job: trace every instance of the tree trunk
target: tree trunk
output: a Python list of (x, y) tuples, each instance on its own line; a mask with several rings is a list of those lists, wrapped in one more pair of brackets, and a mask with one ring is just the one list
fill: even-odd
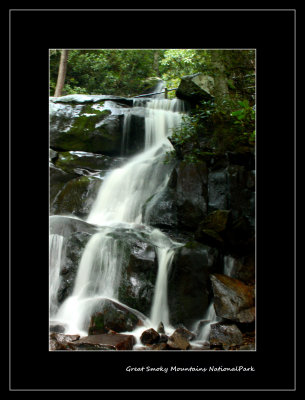
[(54, 95), (55, 97), (59, 97), (62, 96), (62, 91), (64, 84), (66, 75), (67, 65), (68, 54), (69, 50), (62, 50), (60, 61), (59, 69), (56, 87)]
[(215, 105), (217, 109), (222, 107), (222, 102), (229, 93), (227, 80), (225, 72), (225, 68), (222, 51), (218, 50), (213, 50), (211, 53), (211, 59), (214, 81), (214, 87)]

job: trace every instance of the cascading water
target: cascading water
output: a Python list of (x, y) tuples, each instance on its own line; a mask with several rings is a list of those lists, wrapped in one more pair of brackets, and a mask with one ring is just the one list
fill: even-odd
[(60, 271), (62, 255), (62, 251), (64, 238), (62, 235), (55, 234), (51, 234), (49, 244), (49, 252), (50, 256), (49, 263), (49, 299), (50, 317), (52, 318), (58, 309), (57, 294), (60, 284)]
[[(118, 290), (120, 282), (122, 266), (124, 262), (124, 243), (111, 235), (115, 230), (123, 227), (135, 231), (139, 225), (145, 229), (151, 242), (155, 247), (158, 260), (158, 270), (150, 319), (147, 326), (156, 328), (161, 321), (171, 331), (167, 297), (167, 278), (175, 250), (180, 244), (173, 241), (160, 231), (149, 226), (149, 218), (143, 210), (143, 206), (147, 200), (165, 186), (170, 176), (172, 166), (163, 162), (167, 152), (174, 149), (167, 138), (171, 135), (173, 129), (180, 124), (184, 110), (183, 102), (177, 99), (171, 100), (157, 98), (145, 100), (145, 145), (144, 150), (127, 161), (125, 165), (112, 171), (105, 179), (90, 212), (86, 222), (100, 227), (99, 232), (95, 233), (88, 242), (81, 258), (73, 291), (60, 307), (54, 318), (67, 326), (66, 333), (87, 335), (88, 323), (88, 317), (96, 302), (102, 298), (106, 298), (118, 301)], [(126, 114), (124, 126), (125, 131), (123, 140), (127, 140), (126, 133), (128, 129), (130, 114)], [(137, 107), (137, 99), (133, 105)]]
[[(200, 330), (198, 335), (196, 341), (200, 343), (209, 341), (209, 337), (212, 323), (213, 324), (218, 322), (222, 319), (218, 317), (217, 316), (215, 310), (214, 304), (213, 300), (212, 300), (209, 306), (203, 319), (203, 321), (207, 321), (204, 325)], [(232, 274), (234, 266), (234, 260), (232, 257), (228, 256), (224, 256), (223, 274), (230, 277), (232, 276)], [(200, 326), (200, 320), (196, 328), (194, 329), (198, 331), (198, 326)]]

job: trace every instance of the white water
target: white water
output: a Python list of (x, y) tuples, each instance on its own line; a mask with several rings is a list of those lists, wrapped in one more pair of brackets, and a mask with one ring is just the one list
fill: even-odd
[(60, 285), (60, 271), (62, 255), (62, 252), (64, 237), (60, 235), (56, 234), (51, 234), (49, 244), (49, 253), (50, 257), (49, 260), (49, 299), (50, 317), (53, 317), (58, 308), (57, 295), (58, 290)]
[[(203, 319), (204, 320), (209, 321), (209, 322), (205, 324), (199, 333), (198, 338), (197, 336), (196, 342), (205, 342), (209, 341), (209, 337), (211, 328), (211, 325), (221, 320), (221, 318), (217, 317), (214, 306), (214, 302), (212, 300), (209, 306)], [(231, 277), (233, 272), (235, 259), (230, 256), (224, 256), (224, 259), (223, 274), (227, 276)]]
[[(117, 301), (123, 263), (124, 245), (121, 240), (116, 239), (109, 235), (119, 227), (127, 227), (131, 229), (136, 229), (138, 224), (144, 224), (147, 219), (143, 212), (142, 207), (148, 199), (166, 185), (170, 175), (172, 167), (163, 163), (166, 152), (172, 150), (172, 146), (167, 137), (171, 135), (172, 129), (180, 124), (183, 110), (183, 102), (177, 99), (173, 100), (158, 99), (146, 102), (145, 115), (145, 147), (143, 152), (133, 157), (122, 167), (114, 170), (106, 176), (86, 222), (101, 226), (101, 231), (92, 236), (85, 247), (80, 263), (72, 295), (66, 299), (57, 312), (55, 319), (67, 325), (66, 333), (78, 333), (83, 336), (87, 334), (90, 313), (101, 298), (108, 298)], [(167, 298), (167, 278), (174, 254), (174, 250), (179, 244), (175, 243), (160, 231), (149, 226), (145, 228), (149, 234), (150, 241), (155, 245), (158, 261), (158, 271), (150, 319), (145, 319), (145, 326), (142, 330), (149, 326), (156, 329), (161, 320), (167, 329), (171, 330)], [(125, 121), (125, 130), (129, 123)], [(138, 329), (135, 335), (140, 334)]]

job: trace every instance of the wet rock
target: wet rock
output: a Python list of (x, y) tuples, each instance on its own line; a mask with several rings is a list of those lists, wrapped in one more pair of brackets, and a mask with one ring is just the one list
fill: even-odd
[(254, 308), (254, 288), (245, 284), (239, 280), (220, 274), (211, 274), (211, 279), (214, 296), (214, 304), (216, 315), (220, 317), (239, 322), (244, 321), (248, 321), (251, 315), (254, 315), (253, 310), (245, 312), (246, 309)]
[(192, 332), (183, 326), (179, 326), (175, 331), (175, 332), (185, 338), (186, 340), (191, 341), (195, 339), (196, 335), (196, 334)]
[(94, 311), (90, 318), (89, 335), (103, 334), (111, 330), (118, 332), (132, 331), (137, 326), (141, 326), (142, 322), (137, 315), (135, 315), (132, 311), (120, 304), (108, 299), (103, 299), (98, 302), (94, 307)]
[(160, 322), (157, 329), (157, 332), (161, 334), (165, 334), (164, 325), (162, 322)]
[(51, 321), (49, 327), (50, 334), (51, 333), (64, 333), (66, 328), (66, 326), (64, 324), (58, 323), (54, 321)]
[(209, 171), (208, 178), (208, 193), (209, 197), (208, 206), (208, 212), (214, 211), (218, 209), (223, 209), (221, 210), (229, 209), (229, 195), (228, 178), (226, 169), (220, 169), (222, 170)]
[(72, 217), (66, 216), (59, 216), (55, 215), (50, 217), (49, 222), (50, 220), (50, 234), (54, 234), (61, 235), (67, 238), (73, 233), (78, 232), (84, 232), (90, 234), (97, 233), (97, 227), (80, 219)]
[(111, 332), (113, 333), (107, 334), (90, 335), (80, 339), (74, 342), (73, 344), (76, 350), (132, 350), (133, 346), (136, 342), (133, 335), (128, 335), (116, 333)]
[(59, 350), (75, 350), (74, 342), (78, 340), (80, 336), (78, 335), (65, 335), (61, 333), (56, 333), (54, 332), (49, 335), (49, 347), (50, 351)]
[(158, 332), (157, 332), (152, 328), (149, 329), (144, 331), (141, 335), (140, 339), (142, 343), (146, 345), (153, 344), (159, 342), (160, 336)]
[(168, 335), (160, 333), (159, 343), (165, 343), (167, 342), (169, 337), (168, 336)]
[(58, 153), (55, 151), (51, 149), (49, 149), (49, 160), (50, 162), (54, 162), (56, 161), (58, 157)]
[(131, 108), (129, 112), (125, 114), (124, 125), (124, 135), (122, 143), (122, 154), (127, 156), (136, 154), (143, 150), (145, 145), (145, 108), (139, 107)]
[(50, 210), (52, 214), (61, 215), (68, 214), (83, 218), (87, 217), (92, 207), (93, 202), (96, 197), (102, 182), (99, 178), (92, 176), (81, 176), (70, 180), (66, 183), (58, 193), (56, 197), (53, 201)]
[(52, 163), (50, 163), (49, 166), (50, 188), (50, 208), (52, 208), (55, 199), (58, 194), (62, 189), (65, 185), (68, 182), (72, 179), (75, 178), (75, 174), (72, 174), (68, 173), (57, 167)]
[(69, 151), (67, 152), (58, 152), (58, 157), (55, 163), (56, 167), (60, 168), (67, 173), (79, 175), (81, 174), (80, 170), (87, 171), (87, 173), (108, 170), (113, 167), (113, 163), (115, 165), (119, 164), (119, 159), (107, 156), (100, 154), (96, 154), (87, 152), (75, 151)]
[(217, 249), (208, 246), (192, 240), (176, 250), (169, 274), (168, 283), (168, 300), (170, 312), (170, 321), (172, 325), (183, 324), (186, 328), (191, 329), (191, 326), (203, 316), (209, 305), (211, 292), (209, 276), (210, 273), (219, 271), (222, 267), (219, 258), (219, 253)]
[(61, 99), (61, 103), (52, 101), (50, 103), (50, 145), (52, 149), (60, 151), (82, 151), (108, 155), (120, 155), (120, 147), (122, 136), (122, 128), (124, 113), (112, 113), (111, 108), (107, 108), (102, 100), (96, 104), (90, 104), (83, 102), (78, 102), (79, 98), (75, 97), (73, 101), (66, 98), (67, 102), (62, 105), (64, 99)]
[(255, 307), (251, 307), (240, 311), (237, 316), (239, 322), (242, 323), (252, 323), (255, 319)]
[(167, 343), (163, 342), (158, 343), (154, 344), (149, 347), (149, 350), (154, 350), (159, 351), (164, 350), (168, 350), (168, 347)]
[(215, 211), (210, 213), (204, 220), (201, 224), (202, 227), (206, 229), (211, 229), (218, 233), (221, 233), (225, 231), (228, 227), (230, 222), (231, 210), (217, 210)]
[(198, 228), (195, 234), (195, 238), (199, 241), (203, 243), (208, 244), (212, 246), (217, 246), (223, 247), (225, 236), (226, 231), (230, 228), (231, 218), (231, 210), (217, 210), (212, 212), (200, 223)]
[(168, 182), (167, 186), (159, 192), (153, 195), (143, 206), (143, 213), (148, 219), (149, 224), (164, 229), (175, 229), (192, 230), (197, 228), (198, 222), (204, 218), (207, 212), (207, 167), (205, 162), (196, 165), (180, 162), (173, 168)]
[(131, 106), (133, 105), (133, 100), (128, 98), (119, 96), (111, 95), (97, 95), (77, 94), (71, 94), (73, 95), (69, 95), (57, 97), (50, 97), (50, 101), (53, 103), (63, 103), (80, 104), (95, 103), (99, 103), (109, 101), (124, 105)]
[(224, 346), (228, 346), (241, 345), (243, 342), (243, 337), (241, 332), (238, 327), (234, 324), (230, 324), (219, 322), (215, 324), (211, 324), (210, 329), (211, 327), (209, 340), (211, 346), (217, 346), (221, 345)]
[(177, 169), (176, 196), (178, 225), (188, 229), (193, 229), (197, 227), (198, 223), (207, 213), (207, 172), (208, 174), (206, 163), (201, 163), (196, 165), (180, 163)]
[(123, 266), (118, 297), (119, 301), (147, 315), (149, 314), (152, 304), (156, 279), (158, 268), (158, 263), (155, 248), (144, 235), (142, 239), (138, 235), (134, 235), (130, 232), (122, 232), (121, 238), (125, 248), (125, 254), (124, 256), (125, 262)]
[(178, 330), (175, 330), (175, 331), (169, 338), (167, 342), (167, 346), (171, 349), (176, 350), (186, 350), (190, 348), (190, 344), (186, 338), (185, 335), (185, 333)]
[(68, 296), (72, 294), (73, 289), (81, 257), (84, 249), (91, 236), (91, 234), (87, 232), (75, 232), (66, 237), (64, 243), (64, 247), (62, 259), (62, 266), (60, 272), (60, 284), (58, 289), (57, 300), (60, 305)]
[(248, 254), (248, 255), (240, 257), (230, 255), (224, 256), (224, 262), (225, 270), (224, 274), (229, 276), (240, 280), (248, 284), (254, 284), (255, 280), (255, 254)]

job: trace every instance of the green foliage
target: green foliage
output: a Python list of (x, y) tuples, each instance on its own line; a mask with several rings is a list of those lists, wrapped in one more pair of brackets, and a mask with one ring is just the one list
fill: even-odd
[(243, 101), (238, 101), (240, 108), (234, 111), (230, 114), (233, 120), (233, 124), (239, 128), (239, 133), (245, 136), (250, 144), (254, 144), (255, 140), (255, 106), (250, 107), (248, 100)]
[(190, 114), (183, 117), (181, 125), (174, 130), (170, 139), (174, 147), (173, 151), (168, 153), (166, 163), (172, 159), (176, 158), (183, 160), (189, 163), (197, 163), (210, 158), (213, 155), (227, 151), (237, 151), (247, 147), (252, 148), (255, 144), (255, 106), (250, 106), (248, 100), (243, 100), (235, 101), (225, 97), (222, 102), (223, 106), (221, 110), (216, 110), (215, 105), (213, 101), (202, 101)]
[[(154, 68), (154, 50), (116, 50), (103, 49), (99, 50), (69, 50), (66, 79), (63, 94), (103, 94), (129, 96), (140, 94), (142, 89), (146, 86), (145, 80), (149, 77), (157, 76), (157, 72)], [(58, 68), (60, 57), (60, 52), (53, 50), (50, 54), (50, 95), (54, 94), (58, 72)], [(164, 51), (159, 51), (161, 57)]]
[[(162, 79), (166, 82), (166, 85), (169, 89), (178, 87), (180, 82), (180, 78), (185, 75), (193, 74), (199, 71), (204, 71), (206, 67), (206, 63), (209, 57), (206, 50), (186, 49), (170, 49), (164, 51), (163, 57), (160, 63), (160, 71)], [(169, 92), (169, 98), (174, 96), (174, 92)]]

